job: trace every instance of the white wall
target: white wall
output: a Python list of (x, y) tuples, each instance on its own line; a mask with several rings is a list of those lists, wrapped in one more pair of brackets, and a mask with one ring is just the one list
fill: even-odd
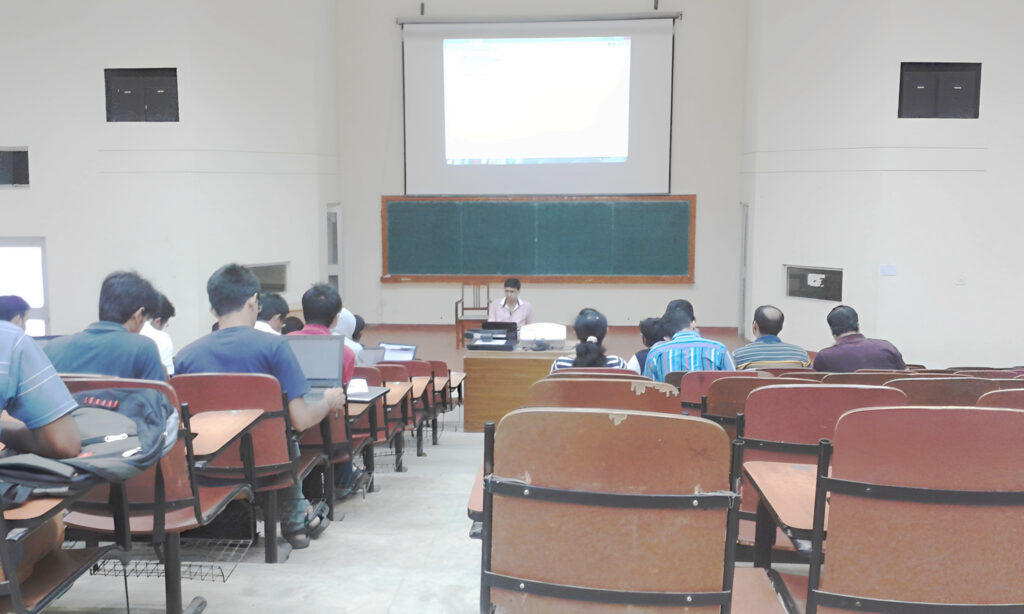
[[(0, 1), (0, 146), (29, 146), (31, 187), (0, 189), (0, 236), (44, 236), (47, 249), (52, 332), (71, 333), (96, 320), (99, 283), (110, 270), (135, 268), (169, 296), (179, 313), (168, 330), (178, 347), (210, 329), (211, 319), (204, 284), (210, 273), (225, 262), (290, 262), (289, 302), (297, 304), (303, 290), (323, 275), (323, 206), (338, 199), (334, 3), (329, 0), (305, 0), (284, 5), (266, 0), (191, 0), (166, 3), (96, 0), (85, 3)], [(179, 123), (105, 123), (104, 68), (178, 68), (180, 119)]]
[[(689, 285), (531, 284), (524, 287), (522, 296), (533, 303), (538, 319), (569, 324), (581, 307), (590, 306), (602, 310), (613, 324), (637, 323), (642, 318), (660, 314), (669, 300), (682, 297), (693, 300), (702, 326), (735, 325), (738, 307), (739, 219), (737, 174), (740, 169), (745, 68), (746, 1), (662, 0), (660, 10), (685, 12), (676, 29), (671, 183), (673, 193), (697, 195), (695, 284)], [(403, 192), (403, 145), (401, 31), (394, 19), (419, 15), (419, 1), (404, 0), (391, 2), (344, 2), (338, 9), (338, 37), (341, 197), (344, 214), (345, 304), (371, 322), (440, 324), (453, 322), (453, 305), (461, 292), (458, 284), (382, 284), (380, 197)], [(650, 10), (653, 5), (624, 0), (584, 0), (499, 2), (475, 0), (433, 0), (425, 4), (428, 17), (590, 15)], [(500, 293), (501, 279), (496, 277), (491, 296)]]
[[(960, 364), (1009, 365), (1024, 363), (1018, 317), (1024, 293), (1017, 270), (1019, 236), (1024, 212), (1017, 204), (1016, 177), (1024, 164), (1020, 100), (1024, 93), (1018, 65), (1024, 46), (1016, 27), (1024, 17), (1024, 4), (1013, 0), (912, 0), (828, 1), (753, 0), (750, 7), (750, 38), (745, 141), (741, 194), (753, 209), (748, 314), (756, 304), (774, 303), (788, 315), (783, 337), (814, 350), (832, 344), (824, 318), (832, 303), (784, 297), (783, 264), (814, 265), (844, 269), (844, 301), (861, 314), (862, 333), (892, 340), (909, 361), (941, 366)], [(980, 120), (897, 119), (900, 61), (982, 62)], [(879, 277), (879, 264), (895, 264), (896, 277)]]

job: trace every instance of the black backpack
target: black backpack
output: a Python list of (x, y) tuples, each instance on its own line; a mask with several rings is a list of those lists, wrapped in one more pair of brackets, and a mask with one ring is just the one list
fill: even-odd
[(15, 507), (30, 498), (54, 496), (63, 497), (92, 487), (99, 481), (123, 481), (135, 476), (155, 464), (177, 441), (179, 425), (178, 411), (159, 390), (140, 388), (109, 388), (82, 392), (73, 395), (80, 406), (71, 412), (82, 438), (81, 452), (77, 457), (66, 459), (52, 459), (29, 453), (16, 454), (0, 459), (0, 501), (3, 509)]

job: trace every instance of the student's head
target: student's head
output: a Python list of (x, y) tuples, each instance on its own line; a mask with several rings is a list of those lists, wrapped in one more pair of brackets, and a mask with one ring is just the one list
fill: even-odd
[(644, 345), (649, 347), (662, 340), (666, 337), (660, 318), (645, 318), (640, 322), (639, 326), (643, 339)]
[(150, 314), (150, 322), (153, 327), (159, 330), (163, 330), (168, 324), (169, 319), (175, 316), (176, 312), (174, 306), (168, 298), (162, 293), (158, 293), (159, 305), (155, 314)]
[(359, 315), (355, 315), (355, 327), (352, 336), (352, 340), (359, 342), (361, 338), (362, 333), (365, 327), (365, 321), (363, 317)]
[(5, 320), (10, 322), (23, 329), (26, 327), (25, 321), (30, 305), (22, 297), (15, 295), (0, 296), (0, 320)]
[(273, 329), (277, 332), (281, 332), (284, 320), (287, 316), (290, 310), (288, 304), (282, 296), (276, 293), (268, 292), (261, 292), (259, 298), (259, 305), (260, 307), (257, 319), (266, 322)]
[(687, 299), (677, 299), (669, 302), (666, 307), (666, 313), (677, 310), (683, 310), (687, 312), (692, 320), (696, 321), (693, 305)]
[(300, 318), (293, 316), (289, 316), (285, 318), (281, 331), (282, 335), (286, 335), (292, 332), (299, 331), (304, 327), (304, 323)]
[(681, 300), (670, 302), (665, 313), (661, 319), (663, 329), (666, 335), (673, 335), (681, 330), (693, 328), (694, 317), (692, 307), (689, 302), (681, 299)]
[(778, 335), (782, 330), (784, 319), (784, 315), (779, 308), (769, 305), (758, 306), (754, 313), (754, 321), (755, 331), (758, 336), (765, 335)]
[(99, 301), (99, 320), (123, 324), (129, 332), (138, 332), (148, 317), (158, 312), (159, 306), (159, 297), (157, 292), (149, 282), (134, 272), (126, 271), (118, 271), (107, 276), (102, 283)]
[(333, 334), (343, 336), (347, 338), (354, 339), (354, 334), (356, 323), (355, 314), (343, 307), (338, 315), (337, 321), (332, 330)]
[(859, 325), (858, 316), (855, 310), (851, 307), (843, 305), (839, 305), (831, 310), (827, 316), (827, 322), (831, 330), (833, 336), (836, 337), (849, 333), (854, 333), (859, 332)]
[(504, 291), (506, 299), (511, 300), (517, 300), (521, 285), (520, 281), (516, 278), (509, 278), (504, 281)]
[(218, 318), (248, 308), (252, 310), (254, 315), (258, 313), (258, 294), (261, 288), (259, 279), (247, 268), (241, 265), (233, 263), (222, 266), (212, 274), (207, 283), (207, 292), (211, 307)]
[(576, 347), (576, 357), (573, 363), (573, 367), (605, 367), (605, 349), (602, 342), (607, 333), (607, 321), (604, 315), (591, 308), (584, 308), (579, 313), (574, 324), (574, 330), (579, 342)]
[(316, 324), (330, 328), (334, 326), (335, 321), (342, 308), (342, 301), (338, 292), (333, 286), (326, 284), (315, 284), (302, 295), (302, 305), (304, 318), (307, 324)]

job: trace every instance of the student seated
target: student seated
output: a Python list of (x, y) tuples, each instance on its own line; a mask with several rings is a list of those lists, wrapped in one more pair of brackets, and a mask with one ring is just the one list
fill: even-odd
[(155, 313), (151, 314), (141, 329), (140, 334), (153, 340), (157, 347), (161, 361), (169, 377), (174, 374), (173, 360), (174, 354), (173, 342), (169, 334), (164, 331), (169, 324), (169, 319), (176, 314), (174, 306), (163, 293), (158, 293), (159, 306)]
[(753, 322), (753, 331), (756, 337), (755, 341), (734, 351), (733, 355), (737, 369), (754, 369), (768, 367), (789, 367), (800, 368), (809, 366), (810, 362), (807, 352), (802, 348), (793, 344), (782, 342), (778, 335), (783, 328), (784, 316), (780, 309), (770, 305), (762, 305), (755, 310)]
[(641, 375), (643, 368), (646, 362), (646, 358), (651, 348), (654, 344), (664, 340), (665, 335), (660, 318), (646, 318), (639, 323), (643, 343), (646, 347), (635, 354), (628, 362), (627, 368)]
[(550, 372), (569, 367), (596, 367), (627, 368), (627, 363), (619, 357), (614, 355), (606, 355), (606, 350), (601, 344), (607, 333), (607, 321), (604, 315), (596, 310), (589, 308), (584, 308), (579, 313), (574, 324), (574, 330), (579, 341), (575, 349), (575, 356), (565, 356), (556, 358), (552, 365)]
[[(0, 422), (0, 439), (8, 450), (28, 452), (51, 458), (67, 458), (76, 456), (80, 450), (81, 439), (74, 421), (69, 414), (77, 405), (44, 353), (24, 331), (24, 317), (19, 326), (6, 319), (0, 320), (0, 406), (5, 412)], [(61, 517), (56, 517), (27, 537), (22, 545), (22, 556), (17, 572), (18, 581), (23, 581), (31, 574), (35, 564), (51, 551), (61, 547), (65, 527)], [(0, 581), (7, 579), (0, 569)]]
[(157, 313), (159, 305), (158, 293), (149, 282), (135, 272), (113, 272), (105, 278), (101, 287), (99, 305), (99, 320), (78, 333), (57, 338), (46, 345), (45, 352), (59, 373), (87, 373), (129, 378), (166, 381), (167, 377), (156, 345), (151, 339), (138, 335), (149, 315)]
[(268, 292), (261, 292), (259, 300), (259, 311), (255, 325), (255, 329), (277, 335), (282, 334), (282, 328), (290, 310), (288, 305), (282, 296), (276, 293)]
[(289, 316), (284, 319), (281, 331), (280, 331), (282, 335), (286, 335), (296, 331), (301, 330), (304, 326), (304, 322), (299, 318), (295, 316)]
[(661, 319), (665, 332), (671, 335), (671, 340), (654, 345), (648, 353), (644, 370), (645, 375), (657, 381), (665, 381), (666, 374), (674, 371), (735, 370), (733, 362), (727, 348), (722, 343), (702, 338), (695, 328), (695, 318), (692, 305), (686, 300), (680, 299), (669, 303)]
[[(289, 333), (289, 335), (331, 335), (331, 329), (337, 325), (342, 308), (342, 300), (336, 289), (328, 284), (314, 284), (302, 297), (303, 315), (307, 323), (301, 330)], [(366, 478), (363, 471), (355, 469), (354, 465), (350, 459), (341, 467), (336, 479), (336, 492), (339, 499), (352, 493)], [(343, 351), (342, 383), (347, 384), (354, 374), (355, 362), (355, 353), (346, 346)]]
[[(267, 334), (253, 328), (258, 312), (259, 280), (248, 268), (237, 264), (228, 264), (217, 270), (208, 280), (207, 291), (210, 303), (218, 319), (219, 329), (191, 343), (179, 352), (174, 363), (178, 374), (201, 373), (259, 373), (272, 375), (277, 378), (288, 400), (288, 411), (293, 429), (301, 432), (316, 425), (332, 410), (344, 410), (345, 394), (341, 388), (327, 389), (321, 400), (307, 404), (303, 397), (311, 389), (289, 345), (282, 337)], [(302, 494), (301, 483), (296, 483), (289, 494), (280, 497), (281, 535), (296, 549), (308, 547), (310, 536), (317, 537), (330, 521), (326, 517), (310, 517), (311, 506)], [(292, 438), (293, 452), (298, 453), (298, 443)]]
[(352, 350), (356, 359), (356, 364), (363, 364), (360, 360), (360, 354), (364, 348), (361, 342), (361, 337), (365, 327), (365, 320), (358, 314), (354, 316), (355, 320), (355, 327), (351, 337), (345, 337), (345, 346)]
[(27, 314), (31, 306), (22, 297), (15, 295), (0, 296), (0, 320), (7, 321), (24, 330), (26, 327)]
[(827, 316), (827, 321), (835, 341), (834, 345), (819, 351), (813, 363), (813, 367), (816, 371), (837, 372), (851, 372), (861, 369), (880, 369), (903, 370), (907, 368), (900, 352), (893, 344), (885, 340), (867, 338), (859, 332), (859, 320), (857, 312), (850, 306), (840, 305), (831, 310)]

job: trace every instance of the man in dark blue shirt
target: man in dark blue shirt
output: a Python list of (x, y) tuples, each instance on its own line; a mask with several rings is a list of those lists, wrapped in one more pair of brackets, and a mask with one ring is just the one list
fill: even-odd
[[(229, 264), (217, 270), (208, 280), (207, 291), (211, 305), (218, 318), (219, 329), (182, 348), (175, 359), (175, 372), (179, 374), (200, 373), (259, 373), (276, 376), (288, 400), (288, 409), (293, 429), (303, 431), (317, 424), (333, 409), (344, 410), (345, 394), (341, 388), (327, 389), (320, 400), (308, 405), (302, 397), (311, 389), (288, 343), (281, 336), (271, 335), (253, 328), (259, 311), (260, 282), (250, 270), (238, 264)], [(308, 547), (310, 521), (307, 512), (310, 507), (302, 493), (301, 484), (296, 484), (289, 495), (280, 498), (281, 533), (295, 549)], [(329, 521), (322, 517), (317, 535)], [(292, 439), (296, 454), (298, 444)]]
[(130, 378), (166, 381), (167, 377), (155, 343), (151, 339), (137, 334), (142, 328), (148, 316), (156, 313), (159, 305), (158, 294), (149, 282), (134, 272), (113, 272), (105, 278), (101, 287), (99, 306), (99, 321), (78, 333), (54, 339), (43, 348), (58, 373), (87, 373)]

